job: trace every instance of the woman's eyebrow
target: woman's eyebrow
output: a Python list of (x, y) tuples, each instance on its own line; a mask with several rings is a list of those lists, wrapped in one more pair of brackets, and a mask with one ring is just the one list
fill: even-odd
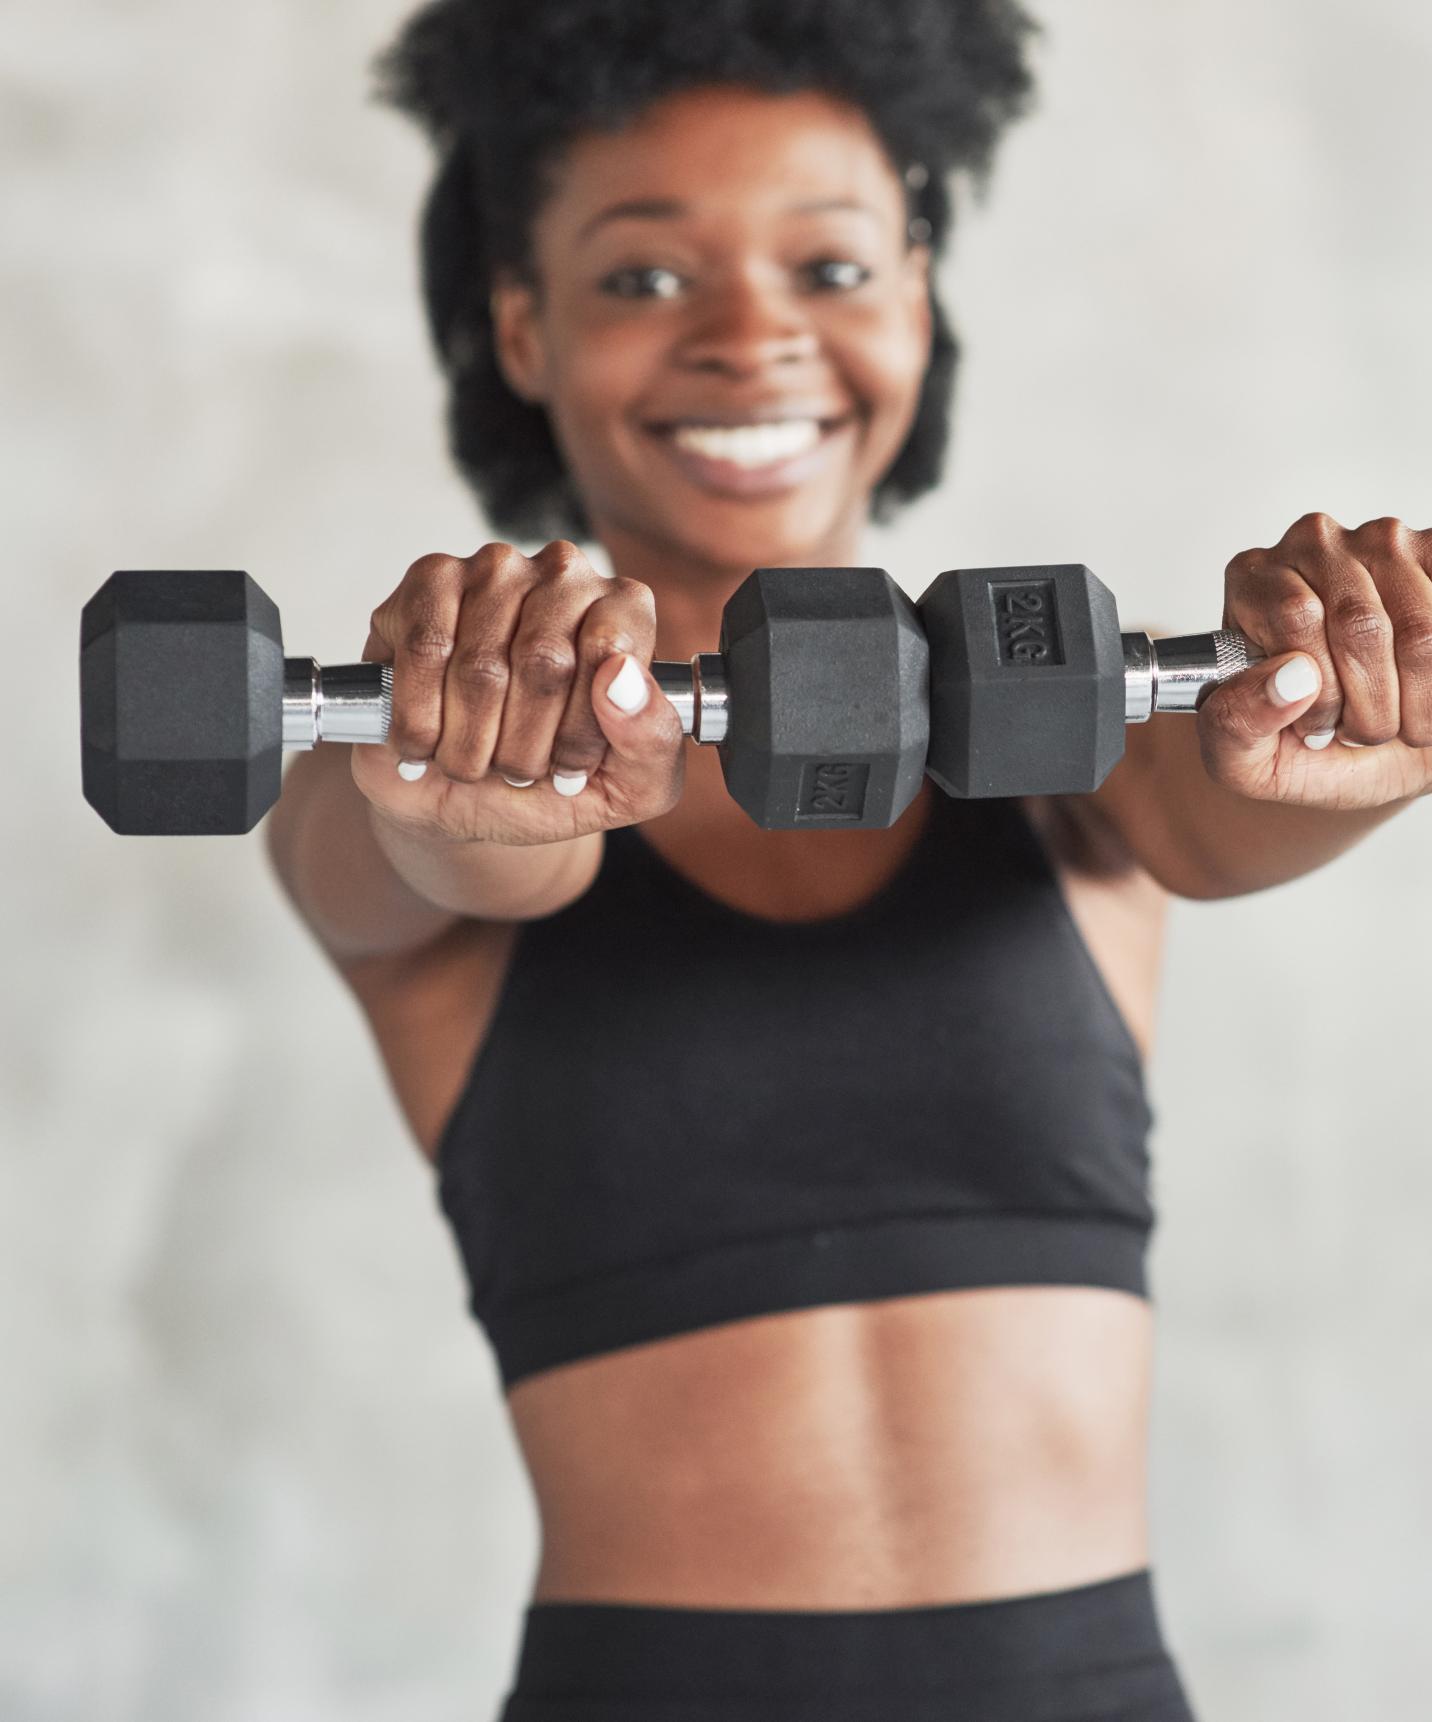
[[(579, 229), (578, 239), (584, 239), (602, 224), (619, 219), (674, 219), (691, 212), (691, 205), (670, 199), (640, 199), (624, 201), (610, 206), (590, 219)], [(804, 214), (835, 210), (854, 211), (878, 219), (877, 213), (871, 207), (856, 200), (832, 197), (788, 206), (786, 214)]]

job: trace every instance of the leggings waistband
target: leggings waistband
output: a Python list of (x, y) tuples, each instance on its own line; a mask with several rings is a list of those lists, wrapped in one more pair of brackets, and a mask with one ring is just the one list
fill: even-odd
[(1148, 1567), (1118, 1577), (1064, 1590), (983, 1601), (867, 1611), (714, 1610), (606, 1602), (535, 1601), (526, 1610), (516, 1675), (501, 1722), (631, 1722), (631, 1704), (641, 1702), (643, 1722), (734, 1722), (737, 1717), (829, 1722), (966, 1722), (951, 1702), (968, 1701), (970, 1722), (1092, 1722), (1105, 1716), (1129, 1722), (1193, 1722), (1161, 1634)]

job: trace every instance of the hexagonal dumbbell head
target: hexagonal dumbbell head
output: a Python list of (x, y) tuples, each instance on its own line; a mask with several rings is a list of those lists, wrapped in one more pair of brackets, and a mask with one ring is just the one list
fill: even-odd
[(119, 571), (112, 575), (82, 610), (80, 646), (82, 773), (84, 796), (114, 830), (126, 834), (240, 834), (250, 830), (279, 796), (281, 782), (284, 665), (278, 610), (245, 572)]
[(729, 689), (729, 729), (719, 751), (729, 793), (758, 824), (770, 828), (888, 827), (903, 813), (922, 784), (928, 740), (928, 649), (912, 602), (883, 569), (757, 569), (734, 593), (724, 609), (720, 643)]
[(945, 571), (938, 576), (916, 604), (930, 648), (930, 775), (949, 795), (972, 798), (1083, 792), (1095, 790), (1123, 754), (1125, 734), (1124, 660), (1115, 601), (1106, 586), (1083, 564)]

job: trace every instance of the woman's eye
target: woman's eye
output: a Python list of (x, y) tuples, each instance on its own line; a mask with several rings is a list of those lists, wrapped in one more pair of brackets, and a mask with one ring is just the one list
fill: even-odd
[(817, 280), (819, 285), (846, 289), (858, 287), (871, 278), (872, 271), (864, 265), (849, 259), (828, 258), (818, 260), (806, 266), (807, 273)]
[(620, 297), (673, 297), (680, 287), (681, 279), (671, 270), (658, 266), (620, 268), (604, 278), (600, 285), (602, 291)]

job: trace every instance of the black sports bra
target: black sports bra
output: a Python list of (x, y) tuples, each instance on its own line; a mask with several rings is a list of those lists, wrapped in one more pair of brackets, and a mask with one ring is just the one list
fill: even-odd
[(769, 921), (718, 902), (668, 865), (634, 827), (607, 832), (601, 871), (580, 900), (519, 930), (493, 1020), (437, 1147), (438, 1195), (467, 1269), (471, 1310), (488, 1334), (505, 1389), (528, 1374), (579, 1358), (756, 1314), (992, 1284), (1092, 1284), (1147, 1296), (1144, 1255), (1153, 1225), (1146, 1140), (1152, 1120), (1139, 1052), (1067, 907), (1042, 845), (1018, 801), (960, 801), (932, 791), (926, 825), (899, 872), (854, 912), (814, 922)]

